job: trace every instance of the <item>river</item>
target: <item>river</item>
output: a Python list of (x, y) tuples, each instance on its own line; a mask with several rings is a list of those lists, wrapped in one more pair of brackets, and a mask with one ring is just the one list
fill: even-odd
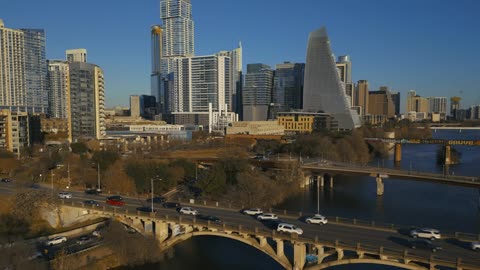
[[(389, 179), (385, 179), (385, 192), (383, 196), (376, 196), (376, 184), (374, 179), (369, 177), (339, 177), (335, 178), (333, 191), (326, 187), (320, 194), (320, 205), (321, 213), (328, 215), (372, 220), (398, 224), (432, 227), (442, 230), (480, 233), (479, 190), (468, 188), (424, 182)], [(197, 237), (179, 244), (174, 249), (170, 257), (159, 263), (132, 268), (121, 268), (146, 270), (161, 269), (209, 269), (213, 270), (220, 269), (238, 270), (243, 269), (280, 269), (279, 265), (266, 255), (250, 247), (236, 241), (215, 237)], [(442, 173), (444, 167), (436, 164), (437, 145), (403, 145), (401, 169)], [(480, 176), (480, 147), (464, 146), (456, 146), (457, 150), (462, 153), (461, 163), (448, 168), (449, 173), (461, 175)], [(275, 208), (307, 212), (316, 212), (317, 205), (316, 188), (310, 187), (300, 194), (291, 197)], [(480, 140), (480, 131), (460, 131), (450, 130), (433, 133), (433, 138), (446, 139), (469, 139)], [(331, 270), (392, 270), (400, 268), (372, 265), (347, 265), (329, 268)], [(392, 158), (372, 161), (373, 166), (395, 167)]]

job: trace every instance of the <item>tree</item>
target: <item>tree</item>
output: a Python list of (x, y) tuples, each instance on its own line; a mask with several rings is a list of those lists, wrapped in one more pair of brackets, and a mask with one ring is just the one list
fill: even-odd
[(84, 154), (88, 152), (88, 148), (86, 144), (79, 142), (77, 143), (72, 143), (70, 146), (72, 150), (73, 153), (78, 154)]
[(124, 165), (121, 160), (117, 160), (114, 164), (107, 169), (104, 175), (102, 183), (103, 189), (110, 191), (113, 191), (123, 193), (132, 193), (136, 192), (135, 181), (130, 177), (129, 177), (125, 171)]
[(100, 166), (100, 170), (103, 172), (107, 170), (109, 166), (110, 166), (116, 162), (120, 157), (118, 153), (117, 152), (107, 151), (95, 151), (93, 154), (91, 161), (95, 164), (99, 164)]
[(197, 182), (196, 186), (202, 190), (205, 194), (213, 196), (217, 196), (223, 194), (226, 190), (227, 186), (226, 177), (225, 171), (224, 171), (222, 166), (217, 164), (207, 171), (206, 175), (202, 176), (200, 180)]

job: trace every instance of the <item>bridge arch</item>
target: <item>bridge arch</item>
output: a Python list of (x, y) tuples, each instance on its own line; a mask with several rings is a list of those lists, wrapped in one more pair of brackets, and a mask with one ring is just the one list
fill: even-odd
[(418, 265), (410, 264), (404, 264), (404, 263), (387, 260), (373, 259), (369, 259), (363, 258), (365, 259), (345, 259), (337, 261), (333, 261), (322, 263), (323, 264), (309, 266), (304, 269), (309, 270), (320, 270), (325, 269), (336, 266), (352, 264), (370, 264), (383, 265), (397, 267), (402, 269), (415, 270), (426, 270), (427, 268)]
[(178, 244), (179, 244), (194, 237), (203, 236), (215, 236), (237, 241), (252, 247), (262, 252), (267, 255), (274, 260), (285, 269), (292, 269), (292, 266), (286, 256), (281, 257), (277, 256), (277, 255), (273, 248), (268, 244), (265, 246), (260, 245), (257, 240), (257, 239), (249, 236), (245, 237), (237, 234), (230, 234), (222, 232), (204, 231), (194, 231), (192, 232), (183, 234), (167, 240), (162, 243), (162, 248), (169, 249), (167, 248), (172, 248)]

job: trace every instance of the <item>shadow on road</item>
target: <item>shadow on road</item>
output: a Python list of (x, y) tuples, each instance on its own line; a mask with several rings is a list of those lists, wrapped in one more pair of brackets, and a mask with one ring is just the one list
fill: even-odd
[(458, 246), (465, 249), (471, 250), (471, 243), (469, 242), (463, 241), (453, 238), (449, 238), (444, 241), (450, 244)]
[(403, 238), (391, 236), (387, 239), (395, 243), (404, 247), (410, 248), (408, 247), (410, 247), (409, 240)]

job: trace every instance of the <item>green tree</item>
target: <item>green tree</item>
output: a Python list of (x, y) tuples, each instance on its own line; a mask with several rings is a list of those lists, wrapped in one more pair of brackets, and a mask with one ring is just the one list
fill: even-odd
[(196, 186), (201, 189), (203, 193), (207, 195), (216, 196), (221, 195), (225, 192), (227, 187), (226, 176), (225, 172), (221, 165), (214, 165), (211, 169), (207, 171), (205, 175), (201, 177), (201, 179), (197, 182)]

